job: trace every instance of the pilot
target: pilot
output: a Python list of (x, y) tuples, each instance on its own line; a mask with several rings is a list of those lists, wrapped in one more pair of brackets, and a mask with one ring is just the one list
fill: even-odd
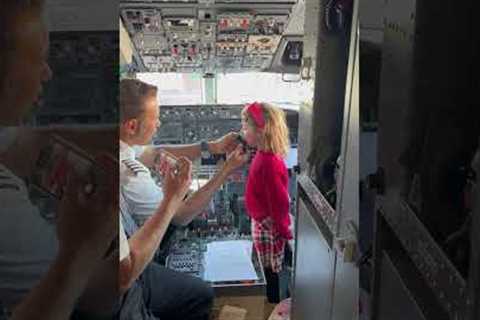
[[(120, 157), (121, 165), (120, 206), (121, 212), (120, 229), (120, 292), (124, 293), (119, 319), (127, 319), (144, 313), (144, 319), (156, 317), (163, 319), (208, 319), (213, 299), (212, 289), (200, 279), (170, 270), (153, 261), (153, 256), (160, 243), (169, 224), (178, 225), (187, 225), (208, 205), (215, 192), (232, 172), (246, 163), (248, 158), (240, 146), (237, 146), (237, 134), (231, 133), (215, 141), (188, 145), (153, 147), (144, 147), (137, 153), (134, 148), (148, 144), (159, 126), (159, 108), (157, 98), (157, 88), (135, 79), (123, 79), (120, 84)], [(200, 189), (184, 200), (191, 180), (191, 161), (206, 153), (230, 155), (211, 180)], [(176, 170), (173, 166), (167, 169), (162, 187), (158, 187), (147, 168), (155, 167), (155, 157), (166, 151), (178, 158)], [(142, 226), (136, 225), (131, 215), (147, 217)], [(129, 239), (123, 234), (123, 229)]]
[[(17, 127), (28, 114), (42, 90), (42, 84), (51, 78), (52, 73), (47, 62), (48, 44), (48, 33), (43, 18), (43, 0), (20, 1), (16, 0), (1, 0), (0, 5), (0, 88), (0, 126), (0, 179), (0, 303), (8, 304), (12, 319), (68, 319), (88, 284), (91, 276), (118, 232), (116, 228), (115, 194), (108, 195), (108, 190), (116, 190), (114, 178), (106, 184), (109, 188), (99, 188), (87, 197), (78, 197), (79, 178), (73, 174), (69, 177), (69, 186), (57, 214), (56, 228), (42, 219), (38, 210), (29, 199), (28, 187), (23, 178), (31, 173), (29, 160), (34, 158), (43, 140), (42, 135), (25, 128)], [(106, 160), (105, 165), (109, 177), (113, 177), (118, 168)], [(87, 234), (78, 230), (88, 230)]]

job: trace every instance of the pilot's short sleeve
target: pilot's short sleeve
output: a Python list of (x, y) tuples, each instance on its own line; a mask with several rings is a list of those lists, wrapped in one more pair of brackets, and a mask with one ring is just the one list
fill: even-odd
[(124, 183), (121, 187), (122, 192), (125, 199), (129, 205), (129, 211), (133, 218), (140, 224), (154, 214), (163, 198), (163, 193), (161, 187), (158, 186), (152, 178), (149, 172), (141, 172), (136, 175), (129, 177), (127, 183)]
[(127, 238), (123, 226), (121, 219), (120, 218), (119, 225), (119, 229), (120, 227), (119, 234), (119, 242), (120, 252), (119, 256), (120, 258), (119, 260), (121, 261), (128, 257), (130, 254), (130, 250)]

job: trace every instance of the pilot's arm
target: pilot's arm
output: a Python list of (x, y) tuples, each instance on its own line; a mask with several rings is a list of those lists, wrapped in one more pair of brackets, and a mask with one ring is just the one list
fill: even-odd
[(13, 311), (12, 320), (38, 319), (39, 315), (45, 319), (68, 319), (74, 308), (78, 299), (84, 291), (93, 272), (117, 234), (115, 214), (117, 203), (114, 190), (116, 189), (118, 178), (114, 173), (117, 165), (109, 160), (104, 162), (108, 180), (101, 184), (93, 194), (85, 194), (85, 181), (73, 171), (70, 173), (68, 186), (60, 204), (57, 220), (57, 232), (59, 243), (59, 251), (54, 262), (50, 267), (47, 273), (29, 293), (23, 301), (17, 305)]
[(152, 260), (155, 252), (158, 247), (179, 204), (181, 199), (165, 197), (161, 203), (156, 213), (149, 218), (142, 227), (136, 231), (128, 241), (120, 220), (120, 253), (119, 276), (119, 288), (120, 294), (125, 293), (132, 285)]
[[(146, 147), (138, 159), (148, 167), (152, 167), (154, 163), (155, 158), (160, 150), (164, 150), (172, 154), (176, 157), (185, 157), (193, 161), (201, 156), (202, 151), (200, 142), (195, 144), (183, 145), (161, 145), (154, 147)], [(223, 154), (232, 152), (238, 144), (237, 139), (238, 134), (232, 132), (214, 141), (208, 142), (208, 151), (212, 154)]]
[(160, 243), (168, 227), (187, 192), (191, 182), (191, 162), (184, 158), (178, 159), (178, 175), (174, 175), (173, 170), (167, 173), (164, 182), (164, 197), (154, 214), (127, 240), (122, 224), (120, 223), (120, 251), (119, 284), (120, 294), (125, 293), (153, 259), (154, 254)]
[(238, 146), (228, 157), (226, 161), (219, 169), (215, 175), (207, 183), (194, 193), (182, 203), (172, 221), (177, 225), (188, 225), (197, 215), (201, 213), (211, 200), (214, 194), (226, 180), (231, 173), (245, 164), (248, 160), (248, 155), (243, 150), (242, 146)]

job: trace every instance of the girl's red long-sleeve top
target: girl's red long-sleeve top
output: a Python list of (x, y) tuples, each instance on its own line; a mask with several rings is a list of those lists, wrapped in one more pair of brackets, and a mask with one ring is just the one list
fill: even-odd
[(288, 182), (288, 174), (287, 169), (283, 160), (279, 155), (269, 152), (263, 151), (257, 151), (249, 169), (245, 194), (245, 203), (247, 211), (250, 217), (260, 222), (267, 217), (271, 217), (278, 232), (283, 238), (292, 239), (292, 234), (290, 228)]

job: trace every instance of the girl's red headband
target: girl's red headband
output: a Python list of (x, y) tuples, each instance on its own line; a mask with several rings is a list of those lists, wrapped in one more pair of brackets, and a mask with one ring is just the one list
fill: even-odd
[(249, 113), (253, 120), (255, 124), (258, 128), (263, 129), (265, 126), (265, 119), (263, 114), (262, 107), (261, 103), (255, 102), (254, 103), (248, 104), (247, 103), (246, 109), (247, 107), (246, 111)]

